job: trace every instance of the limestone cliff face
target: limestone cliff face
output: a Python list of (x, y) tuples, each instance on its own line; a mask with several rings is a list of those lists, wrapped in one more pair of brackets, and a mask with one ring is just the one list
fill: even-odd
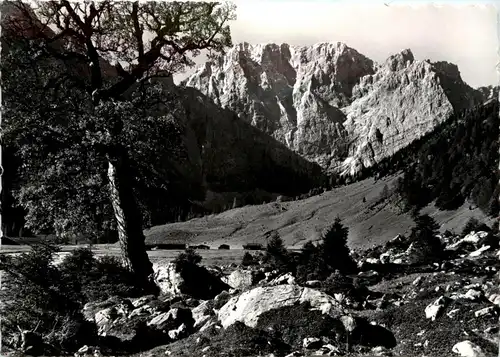
[(330, 171), (355, 174), (363, 166), (370, 166), (385, 157), (389, 156), (431, 130), (454, 111), (469, 107), (481, 100), (479, 94), (463, 82), (456, 66), (445, 62), (416, 61), (410, 49), (391, 56), (382, 64), (378, 64), (342, 43), (322, 43), (311, 46), (296, 47), (285, 44), (250, 45), (246, 42), (236, 45), (224, 55), (202, 66), (183, 82), (185, 86), (194, 87), (210, 97), (220, 106), (234, 110), (239, 117), (285, 144), (300, 155)]

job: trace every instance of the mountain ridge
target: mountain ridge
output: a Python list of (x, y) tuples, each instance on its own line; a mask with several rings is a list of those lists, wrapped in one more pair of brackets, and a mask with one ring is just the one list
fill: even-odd
[[(319, 43), (309, 46), (291, 46), (285, 43), (280, 45), (271, 43), (254, 45), (244, 42), (235, 45), (227, 52), (197, 68), (193, 74), (181, 82), (181, 85), (195, 87), (221, 105), (237, 112), (239, 117), (274, 137), (307, 159), (319, 163), (326, 171), (344, 174), (354, 174), (390, 155), (425, 133), (454, 112), (473, 106), (482, 100), (482, 95), (462, 81), (458, 66), (445, 62), (416, 61), (410, 49), (406, 49), (389, 57), (385, 62), (379, 64), (341, 42)], [(381, 137), (392, 145), (380, 145)]]

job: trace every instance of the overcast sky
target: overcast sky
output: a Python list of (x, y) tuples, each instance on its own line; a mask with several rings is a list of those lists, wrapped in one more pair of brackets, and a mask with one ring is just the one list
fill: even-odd
[[(294, 45), (308, 45), (320, 42), (343, 42), (375, 61), (382, 62), (390, 55), (407, 48), (411, 49), (417, 60), (446, 61), (457, 64), (464, 80), (473, 87), (499, 83), (496, 65), (499, 59), (498, 50), (499, 43), (497, 11), (499, 1), (436, 1), (432, 4), (426, 1), (387, 0), (386, 2), (373, 0), (369, 1), (312, 0), (306, 1), (276, 0), (236, 0), (237, 10), (237, 20), (231, 24), (233, 43), (246, 41), (252, 43), (284, 42)], [(201, 63), (204, 59), (198, 57), (197, 62)]]

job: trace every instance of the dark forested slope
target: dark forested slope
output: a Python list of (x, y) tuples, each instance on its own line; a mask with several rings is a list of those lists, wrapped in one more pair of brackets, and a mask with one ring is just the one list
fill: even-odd
[[(498, 140), (499, 134), (499, 108), (497, 100), (490, 100), (486, 103), (452, 116), (445, 122), (440, 125), (431, 133), (414, 142), (410, 146), (378, 164), (374, 169), (381, 176), (404, 169), (404, 176), (399, 180), (396, 191), (399, 195), (405, 210), (420, 208), (435, 200), (436, 206), (442, 210), (456, 209), (469, 199), (485, 212), (490, 215), (497, 216), (499, 211), (498, 202), (499, 186), (498, 164), (499, 154)], [(363, 174), (372, 174), (374, 171)]]

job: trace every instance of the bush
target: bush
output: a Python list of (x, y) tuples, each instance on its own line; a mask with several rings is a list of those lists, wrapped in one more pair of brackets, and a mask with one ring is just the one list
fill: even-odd
[(191, 248), (187, 248), (184, 252), (180, 253), (173, 261), (176, 266), (178, 271), (181, 271), (184, 266), (189, 265), (197, 265), (202, 261), (202, 257), (193, 249)]
[(345, 341), (345, 330), (341, 322), (316, 310), (311, 310), (310, 303), (303, 303), (299, 305), (288, 306), (268, 311), (262, 314), (259, 318), (256, 328), (265, 331), (274, 331), (278, 333), (283, 342), (295, 349), (302, 349), (303, 338), (312, 337), (329, 337), (334, 345)]
[(341, 274), (338, 270), (333, 273), (326, 279), (322, 285), (322, 289), (328, 294), (333, 296), (333, 294), (340, 293), (344, 294), (349, 296), (353, 294), (356, 289), (354, 285), (353, 279)]
[(482, 231), (489, 232), (492, 230), (486, 224), (479, 222), (476, 218), (472, 217), (467, 222), (462, 231), (462, 236), (465, 236), (473, 231), (475, 232)]
[(217, 336), (211, 338), (210, 348), (205, 355), (208, 357), (222, 356), (231, 357), (237, 357), (261, 355), (267, 355), (271, 353), (283, 355), (290, 351), (290, 347), (284, 343), (270, 331), (261, 330), (248, 327), (240, 322), (236, 322), (223, 331)]
[(256, 258), (250, 253), (246, 251), (242, 259), (241, 265), (244, 266), (250, 266), (258, 264), (258, 262)]
[(136, 297), (141, 295), (141, 291), (135, 284), (135, 280), (134, 275), (123, 266), (119, 258), (111, 256), (104, 256), (96, 259), (91, 251), (86, 248), (81, 248), (76, 250), (62, 262), (59, 268), (65, 280), (71, 287), (71, 291), (77, 294), (81, 304), (84, 304), (89, 301), (102, 301), (114, 296), (127, 297)]
[(128, 296), (137, 296), (142, 293), (134, 284), (132, 274), (125, 269), (117, 259), (108, 257), (96, 260), (89, 249), (77, 249), (67, 256), (59, 266), (52, 265), (54, 255), (60, 249), (52, 243), (36, 245), (27, 253), (14, 257), (4, 255), (0, 257), (0, 269), (5, 271), (7, 292), (2, 291), (2, 300), (5, 304), (1, 309), (3, 320), (3, 341), (8, 343), (9, 339), (18, 333), (18, 328), (25, 330), (32, 330), (38, 325), (37, 331), (46, 343), (63, 351), (73, 351), (85, 344), (95, 344), (97, 334), (94, 324), (85, 321), (81, 313), (84, 304), (93, 300), (103, 300), (115, 295)]

